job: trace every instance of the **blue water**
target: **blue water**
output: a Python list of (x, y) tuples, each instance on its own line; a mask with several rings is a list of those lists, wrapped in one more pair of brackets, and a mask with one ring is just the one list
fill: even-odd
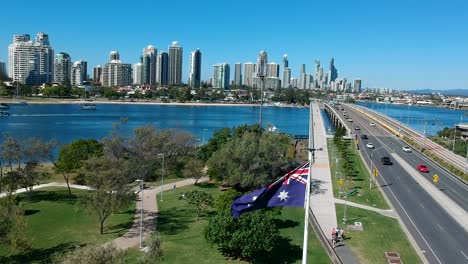
[(441, 108), (420, 106), (395, 105), (391, 104), (357, 102), (358, 105), (364, 106), (391, 117), (412, 128), (424, 133), (424, 129), (426, 126), (426, 135), (436, 135), (438, 131), (439, 131), (446, 127), (452, 128), (461, 122), (468, 122), (467, 110)]
[[(200, 144), (207, 141), (212, 135), (214, 131), (226, 127), (230, 128), (244, 124), (254, 124), (258, 122), (259, 114), (259, 107), (241, 106), (184, 106), (162, 105), (102, 104), (98, 104), (95, 111), (81, 111), (78, 104), (30, 104), (26, 106), (13, 106), (9, 111), (12, 116), (0, 118), (0, 132), (7, 132), (11, 135), (21, 138), (37, 137), (47, 140), (54, 138), (62, 144), (69, 143), (76, 139), (89, 138), (101, 139), (110, 135), (110, 131), (115, 131), (124, 136), (130, 136), (135, 128), (150, 124), (159, 129), (166, 129), (170, 128), (187, 131), (193, 134)], [(263, 125), (273, 124), (277, 127), (279, 132), (304, 135), (308, 134), (308, 122), (309, 108), (291, 108), (263, 107)], [(117, 130), (113, 125), (120, 122), (121, 118), (128, 118), (127, 124), (121, 124)]]

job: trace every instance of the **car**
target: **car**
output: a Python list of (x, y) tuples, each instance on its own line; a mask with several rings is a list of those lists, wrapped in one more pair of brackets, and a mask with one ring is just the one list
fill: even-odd
[(389, 157), (384, 156), (384, 157), (381, 158), (381, 163), (384, 165), (393, 165), (393, 164)]
[(370, 122), (370, 126), (375, 126), (375, 123), (374, 122)]
[(359, 126), (355, 126), (354, 129), (356, 130), (360, 130), (360, 127)]
[(368, 136), (365, 134), (364, 134), (360, 136), (362, 137), (360, 138), (364, 139), (368, 139)]
[(418, 172), (419, 171), (425, 173), (429, 173), (429, 170), (425, 164), (421, 164), (417, 165)]
[(408, 153), (413, 151), (411, 149), (409, 146), (403, 146), (402, 149), (403, 151)]
[(353, 119), (349, 118), (348, 119), (349, 122), (353, 122)]
[(373, 144), (369, 142), (369, 143), (366, 144), (367, 148), (373, 149), (374, 147), (374, 145)]

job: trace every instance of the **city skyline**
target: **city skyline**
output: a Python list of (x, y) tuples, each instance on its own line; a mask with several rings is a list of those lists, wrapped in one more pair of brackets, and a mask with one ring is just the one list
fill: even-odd
[[(142, 48), (152, 44), (158, 51), (168, 52), (168, 45), (177, 40), (185, 50), (182, 60), (182, 82), (186, 83), (189, 79), (190, 53), (198, 48), (203, 52), (201, 79), (206, 80), (212, 76), (212, 66), (224, 62), (234, 65), (238, 62), (254, 62), (259, 51), (264, 50), (268, 52), (270, 62), (281, 64), (283, 54), (287, 54), (292, 78), (300, 78), (300, 65), (305, 63), (308, 69), (313, 69), (315, 59), (319, 59), (324, 67), (333, 56), (340, 75), (350, 80), (363, 79), (362, 87), (383, 87), (402, 90), (421, 89), (467, 89), (466, 81), (463, 77), (468, 71), (468, 64), (464, 58), (468, 57), (468, 37), (460, 32), (468, 32), (468, 27), (463, 12), (468, 5), (462, 1), (453, 1), (449, 4), (439, 5), (430, 2), (408, 3), (399, 0), (388, 3), (375, 3), (371, 1), (360, 1), (356, 3), (339, 2), (339, 8), (323, 3), (310, 3), (303, 1), (286, 6), (249, 2), (248, 9), (241, 8), (244, 3), (229, 7), (231, 11), (218, 14), (207, 4), (181, 1), (182, 7), (176, 22), (167, 22), (170, 15), (163, 12), (155, 17), (140, 17), (136, 10), (152, 2), (140, 1), (129, 7), (116, 5), (113, 14), (106, 14), (105, 4), (98, 4), (90, 11), (86, 2), (69, 11), (70, 20), (64, 23), (56, 23), (55, 15), (62, 8), (59, 2), (49, 0), (49, 4), (32, 2), (21, 9), (22, 19), (16, 19), (16, 12), (6, 12), (4, 20), (14, 22), (0, 32), (0, 60), (8, 63), (8, 48), (14, 34), (35, 34), (40, 31), (48, 34), (55, 53), (63, 52), (68, 53), (73, 61), (83, 60), (88, 62), (88, 73), (97, 65), (105, 65), (109, 51), (118, 50), (125, 63), (136, 64), (139, 60)], [(267, 27), (257, 28), (254, 23), (248, 22), (250, 16), (259, 21), (266, 19), (273, 22)], [(127, 18), (120, 21), (115, 20), (116, 26), (111, 28), (105, 26), (105, 19), (113, 19), (116, 15)], [(88, 13), (91, 19), (75, 21), (71, 18), (83, 12)], [(19, 8), (13, 3), (4, 3), (5, 10)], [(169, 9), (171, 3), (160, 3), (158, 9)], [(225, 18), (222, 23), (214, 23), (220, 15)], [(235, 17), (240, 13), (246, 17), (240, 20)], [(42, 12), (39, 18), (37, 13), (38, 7)], [(277, 22), (269, 18), (278, 17)], [(204, 11), (202, 16), (194, 15)], [(285, 24), (281, 17), (287, 18)]]

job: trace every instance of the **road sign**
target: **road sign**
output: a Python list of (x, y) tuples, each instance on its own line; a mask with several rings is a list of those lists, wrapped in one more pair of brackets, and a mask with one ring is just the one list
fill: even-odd
[(374, 168), (372, 172), (373, 176), (377, 177), (379, 173), (378, 169), (375, 168), (375, 170)]
[(343, 180), (341, 179), (340, 180), (339, 178), (338, 183), (340, 186), (343, 184)]
[(436, 174), (434, 174), (433, 177), (433, 182), (436, 183), (439, 181), (439, 176)]

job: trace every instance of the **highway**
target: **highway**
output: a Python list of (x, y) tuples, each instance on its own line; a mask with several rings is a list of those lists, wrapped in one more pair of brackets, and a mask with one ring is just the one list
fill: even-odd
[[(457, 221), (442, 208), (426, 190), (421, 187), (410, 173), (420, 173), (415, 169), (417, 164), (425, 163), (431, 172), (423, 176), (428, 180), (432, 180), (432, 174), (437, 173), (440, 177), (440, 181), (437, 185), (440, 189), (466, 212), (468, 201), (468, 189), (465, 184), (453, 178), (414, 150), (410, 153), (403, 152), (402, 148), (405, 144), (378, 125), (370, 126), (370, 119), (346, 105), (340, 105), (340, 109), (345, 108), (348, 116), (355, 121), (346, 123), (351, 127), (357, 135), (362, 153), (369, 167), (374, 166), (381, 172), (377, 179), (379, 184), (422, 251), (429, 263), (468, 263), (468, 234), (461, 224)], [(394, 159), (398, 156), (407, 162), (414, 170), (407, 171)], [(384, 156), (390, 157), (394, 165), (382, 165), (380, 159)], [(366, 147), (366, 142), (372, 142), (375, 148), (371, 149)], [(369, 136), (367, 140), (360, 137), (363, 133)], [(362, 130), (354, 130), (357, 125)], [(341, 116), (343, 111), (337, 111)]]

